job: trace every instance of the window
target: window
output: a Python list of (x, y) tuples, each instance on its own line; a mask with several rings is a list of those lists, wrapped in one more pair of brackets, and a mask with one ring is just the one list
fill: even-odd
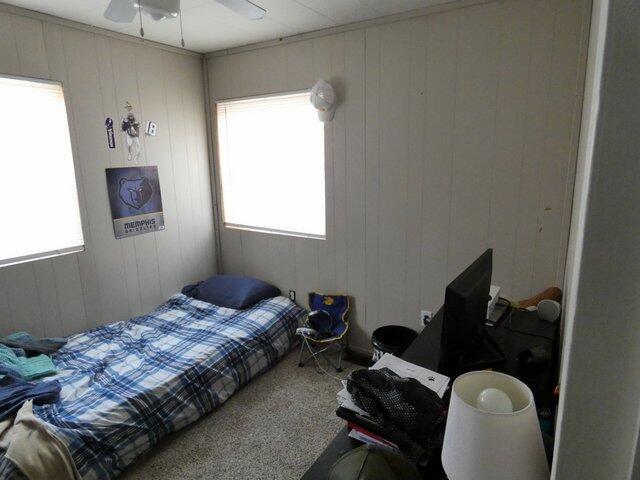
[(36, 80), (0, 76), (0, 103), (2, 110), (0, 117), (0, 222), (0, 267), (12, 264), (74, 252), (82, 251), (84, 247), (67, 115), (62, 87), (59, 83)]
[(223, 203), (224, 224), (229, 227), (318, 238), (325, 238), (324, 128), (309, 100), (309, 92), (218, 102), (217, 107), (218, 139)]

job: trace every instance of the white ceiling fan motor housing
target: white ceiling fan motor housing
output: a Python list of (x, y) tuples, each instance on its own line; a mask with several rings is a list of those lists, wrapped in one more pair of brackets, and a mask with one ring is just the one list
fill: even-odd
[(134, 3), (135, 8), (138, 8), (153, 19), (157, 21), (177, 17), (180, 11), (180, 0), (135, 0)]

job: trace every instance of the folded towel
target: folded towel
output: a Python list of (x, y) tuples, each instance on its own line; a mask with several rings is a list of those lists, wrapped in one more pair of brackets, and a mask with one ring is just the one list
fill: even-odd
[(34, 405), (43, 405), (58, 402), (61, 388), (60, 384), (57, 380), (35, 383), (30, 383), (11, 375), (7, 375), (0, 380), (0, 421), (5, 419), (16, 413), (27, 400), (33, 400)]
[(57, 370), (51, 359), (45, 355), (40, 355), (32, 357), (19, 356), (13, 349), (0, 345), (0, 375), (10, 375), (21, 378), (25, 380), (32, 380), (57, 373)]
[(54, 337), (39, 339), (26, 332), (17, 332), (0, 339), (0, 343), (8, 347), (23, 349), (29, 357), (30, 354), (50, 354), (54, 353), (66, 344), (66, 339)]

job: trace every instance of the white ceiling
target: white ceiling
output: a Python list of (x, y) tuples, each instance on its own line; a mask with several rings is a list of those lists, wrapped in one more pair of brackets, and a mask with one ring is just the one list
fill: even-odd
[[(204, 53), (253, 43), (374, 18), (407, 11), (446, 2), (450, 0), (252, 0), (268, 12), (262, 20), (250, 21), (212, 0), (182, 0), (184, 35), (187, 49)], [(139, 36), (139, 21), (137, 17), (132, 24), (118, 24), (105, 19), (103, 13), (110, 0), (0, 0), (10, 4), (134, 36)], [(173, 46), (180, 46), (179, 19), (156, 22), (143, 15), (145, 38)]]

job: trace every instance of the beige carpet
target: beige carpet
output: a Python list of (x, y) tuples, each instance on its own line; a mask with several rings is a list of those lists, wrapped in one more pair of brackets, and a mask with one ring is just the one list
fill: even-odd
[[(297, 366), (298, 349), (294, 350), (269, 371), (251, 382), (219, 408), (192, 425), (169, 436), (126, 470), (120, 478), (129, 480), (134, 479), (182, 480), (199, 479), (233, 480), (254, 479), (285, 480), (299, 479), (331, 440), (344, 423), (335, 415), (337, 391), (341, 388), (340, 381), (329, 376), (318, 374), (311, 363), (302, 369)], [(336, 375), (343, 377), (356, 366), (346, 364), (345, 372)]]

